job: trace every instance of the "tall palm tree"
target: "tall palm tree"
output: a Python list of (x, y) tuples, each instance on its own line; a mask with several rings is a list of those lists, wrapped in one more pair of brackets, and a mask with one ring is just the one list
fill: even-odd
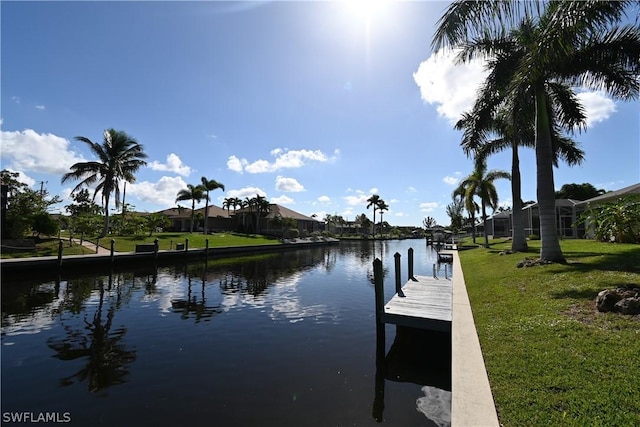
[[(471, 230), (473, 243), (476, 244), (476, 214), (480, 211), (480, 207), (475, 200), (476, 195), (474, 190), (468, 188), (472, 185), (469, 181), (465, 183), (460, 183), (457, 187), (452, 194), (453, 198), (460, 198), (463, 200), (464, 206), (469, 216), (468, 220), (471, 225)], [(432, 235), (433, 238), (433, 232)]]
[(207, 234), (208, 210), (209, 200), (210, 202), (209, 192), (214, 190), (219, 189), (225, 190), (224, 184), (218, 182), (214, 180), (208, 180), (205, 176), (201, 176), (201, 186), (205, 193), (205, 197), (204, 197), (206, 201), (205, 210), (204, 225), (203, 230), (204, 234)]
[[(526, 53), (527, 47), (535, 37), (535, 28), (531, 20), (524, 20), (508, 33), (495, 39), (485, 35), (465, 44), (458, 55), (459, 60), (481, 54), (488, 56), (488, 75), (478, 94), (476, 101), (471, 111), (464, 114), (455, 127), (459, 130), (465, 130), (461, 144), (467, 155), (486, 157), (500, 151), (511, 149), (512, 155), (511, 185), (513, 205), (512, 216), (512, 251), (527, 251), (527, 245), (524, 227), (524, 215), (522, 211), (521, 188), (518, 146), (535, 147), (534, 110), (534, 95), (530, 87), (509, 91), (509, 86), (516, 72), (516, 66)], [(555, 115), (552, 134), (556, 167), (558, 156), (563, 157), (570, 165), (581, 163), (584, 154), (573, 140), (560, 135), (561, 126), (571, 133), (575, 124), (584, 124), (585, 116), (570, 88), (561, 84), (553, 84), (548, 86), (549, 99), (553, 101), (553, 111), (564, 111), (565, 115)]]
[(481, 205), (481, 211), (484, 227), (484, 235), (485, 247), (489, 246), (487, 229), (486, 224), (487, 214), (486, 210), (487, 206), (495, 210), (498, 205), (498, 196), (497, 191), (493, 182), (497, 179), (503, 178), (510, 179), (511, 177), (509, 173), (501, 170), (494, 170), (488, 171), (485, 159), (476, 159), (473, 172), (467, 177), (461, 181), (458, 188), (454, 193), (459, 194), (464, 190), (464, 200), (471, 199), (476, 195), (480, 199)]
[[(227, 208), (228, 215), (230, 215), (230, 210), (232, 206), (234, 206), (234, 198), (228, 197), (224, 199), (222, 206), (223, 209)], [(235, 210), (235, 206), (234, 208), (234, 212)]]
[(63, 175), (61, 179), (62, 183), (72, 180), (82, 179), (71, 192), (75, 192), (83, 186), (97, 185), (94, 191), (93, 200), (99, 192), (102, 198), (102, 204), (105, 214), (102, 236), (107, 235), (109, 223), (109, 205), (111, 194), (115, 195), (116, 209), (120, 204), (120, 189), (119, 184), (121, 180), (131, 183), (136, 182), (135, 174), (141, 166), (147, 165), (144, 159), (148, 156), (144, 153), (142, 145), (137, 142), (135, 138), (122, 131), (111, 129), (104, 130), (102, 143), (96, 143), (85, 137), (80, 136), (75, 137), (76, 140), (86, 143), (91, 151), (98, 158), (93, 161), (75, 163), (70, 167), (71, 171)]
[(190, 229), (190, 233), (193, 233), (193, 229), (195, 212), (195, 203), (200, 201), (205, 198), (205, 192), (202, 186), (198, 185), (187, 184), (187, 189), (183, 189), (179, 191), (176, 198), (176, 202), (183, 201), (192, 200), (191, 216)]
[(381, 200), (379, 195), (375, 194), (372, 194), (367, 200), (367, 202), (369, 202), (366, 207), (368, 209), (373, 206), (373, 236), (375, 240), (376, 231), (375, 228), (376, 210), (378, 207), (380, 200)]
[(384, 211), (387, 211), (389, 207), (385, 201), (381, 199), (378, 202), (378, 209), (380, 213), (381, 219), (380, 223), (381, 225), (381, 230), (383, 227), (383, 215)]
[(509, 91), (517, 91), (529, 86), (532, 90), (535, 108), (535, 143), (537, 178), (537, 195), (540, 215), (541, 237), (541, 259), (557, 262), (565, 262), (560, 246), (556, 228), (555, 193), (553, 174), (554, 155), (552, 130), (554, 114), (563, 115), (564, 111), (554, 112), (547, 89), (555, 83), (564, 83), (605, 91), (614, 97), (625, 100), (637, 98), (639, 93), (640, 53), (640, 28), (632, 25), (619, 25), (632, 1), (594, 1), (512, 2), (493, 0), (478, 2), (454, 1), (439, 21), (433, 43), (435, 49), (445, 46), (459, 47), (478, 37), (486, 35), (496, 40), (509, 29), (526, 20), (532, 23), (534, 31), (523, 55), (514, 66), (515, 73), (509, 84)]

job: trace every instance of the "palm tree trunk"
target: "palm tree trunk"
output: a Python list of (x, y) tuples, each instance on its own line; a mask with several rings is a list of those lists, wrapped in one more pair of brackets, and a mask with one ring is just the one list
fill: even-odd
[(519, 164), (518, 144), (514, 141), (512, 148), (512, 182), (511, 180), (513, 206), (512, 215), (512, 246), (511, 250), (514, 252), (526, 252), (528, 248), (524, 229), (521, 193), (521, 178)]
[(536, 88), (536, 146), (537, 192), (540, 220), (541, 249), (540, 258), (549, 261), (562, 263), (566, 262), (561, 250), (557, 233), (554, 180), (553, 173), (553, 151), (550, 128), (550, 123), (546, 96), (543, 85), (539, 84)]
[(484, 200), (482, 202), (482, 217), (483, 221), (484, 237), (484, 247), (487, 248), (489, 247), (488, 234), (486, 218), (487, 218), (486, 211), (486, 206)]
[(205, 215), (203, 231), (206, 236), (207, 233), (207, 229), (208, 215), (208, 211), (209, 195), (207, 190), (207, 197), (205, 207)]
[(109, 223), (109, 209), (108, 205), (109, 205), (110, 194), (108, 191), (104, 196), (104, 201), (105, 219), (103, 228), (102, 237), (107, 236)]
[(193, 233), (193, 227), (195, 211), (195, 198), (192, 202), (192, 209), (190, 225), (190, 233)]
[(476, 229), (475, 216), (472, 212), (471, 216), (472, 228), (472, 235), (473, 243), (476, 244)]

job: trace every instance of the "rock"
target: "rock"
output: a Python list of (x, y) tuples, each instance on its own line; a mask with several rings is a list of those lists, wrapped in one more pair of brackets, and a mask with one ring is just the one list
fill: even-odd
[(619, 301), (615, 304), (615, 311), (620, 312), (618, 313), (629, 315), (633, 315), (640, 314), (640, 297), (631, 297), (629, 298), (624, 298)]
[(599, 312), (615, 312), (623, 314), (632, 315), (640, 314), (640, 287), (633, 285), (625, 285), (612, 289), (604, 290), (598, 293), (596, 300), (596, 307)]
[(525, 259), (521, 261), (517, 264), (517, 268), (528, 267), (530, 267), (540, 265), (552, 264), (552, 262), (543, 259), (539, 259), (525, 258)]
[(598, 311), (602, 312), (606, 312), (615, 311), (616, 304), (620, 301), (621, 297), (616, 290), (604, 290), (599, 292), (596, 300), (596, 307)]

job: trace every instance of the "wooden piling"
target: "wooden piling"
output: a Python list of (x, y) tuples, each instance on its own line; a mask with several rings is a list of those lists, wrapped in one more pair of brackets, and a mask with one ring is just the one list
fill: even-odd
[(62, 240), (61, 240), (59, 240), (58, 251), (58, 267), (61, 267), (62, 263), (63, 242)]
[(157, 237), (155, 240), (154, 238), (154, 254), (155, 260), (157, 263), (159, 248), (159, 241)]
[(395, 261), (395, 290), (398, 295), (398, 296), (403, 297), (404, 295), (402, 290), (401, 275), (401, 268), (400, 266), (401, 256), (397, 251), (394, 255)]
[(409, 248), (408, 251), (408, 279), (414, 281), (418, 280), (414, 277), (414, 252), (413, 248)]
[(110, 246), (110, 255), (111, 263), (113, 263), (114, 259), (114, 252), (115, 240), (113, 239), (111, 239)]
[(382, 261), (377, 258), (373, 262), (374, 278), (374, 282), (376, 313), (376, 322), (379, 324), (383, 323), (384, 305), (384, 295), (383, 278)]

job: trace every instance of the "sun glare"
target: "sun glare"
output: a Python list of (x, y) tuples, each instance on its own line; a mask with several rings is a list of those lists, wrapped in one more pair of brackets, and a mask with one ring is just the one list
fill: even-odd
[(374, 20), (382, 18), (387, 10), (388, 6), (391, 2), (391, 0), (343, 0), (344, 7), (352, 18), (369, 23)]

